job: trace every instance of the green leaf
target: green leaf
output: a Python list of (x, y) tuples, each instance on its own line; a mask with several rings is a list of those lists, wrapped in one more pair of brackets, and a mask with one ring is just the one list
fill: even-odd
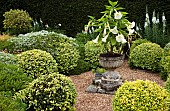
[(117, 43), (115, 38), (114, 37), (110, 37), (111, 44), (114, 46), (115, 44), (116, 46), (116, 42)]
[(114, 6), (113, 7), (117, 5), (118, 1), (117, 2), (113, 2), (110, 0), (109, 1), (110, 5)]

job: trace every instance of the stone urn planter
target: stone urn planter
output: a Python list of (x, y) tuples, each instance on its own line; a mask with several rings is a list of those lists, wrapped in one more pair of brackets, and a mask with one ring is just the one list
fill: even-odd
[(107, 71), (101, 74), (96, 73), (95, 76), (95, 78), (93, 80), (93, 84), (89, 86), (86, 90), (88, 92), (96, 93), (109, 94), (114, 94), (115, 90), (123, 84), (123, 81), (120, 75), (117, 71), (113, 71), (118, 67), (119, 67), (123, 64), (125, 55), (120, 55), (118, 54), (114, 56), (106, 56), (101, 54), (99, 57), (99, 62), (103, 68), (107, 69)]
[(99, 57), (99, 62), (101, 65), (103, 67), (108, 70), (108, 71), (102, 74), (103, 75), (101, 79), (101, 85), (100, 83), (101, 88), (106, 90), (107, 91), (111, 91), (115, 90), (124, 83), (123, 82), (123, 81), (121, 77), (117, 71), (113, 71), (118, 67), (119, 67), (123, 64), (125, 56), (125, 55), (118, 54), (110, 55), (105, 54), (101, 54)]

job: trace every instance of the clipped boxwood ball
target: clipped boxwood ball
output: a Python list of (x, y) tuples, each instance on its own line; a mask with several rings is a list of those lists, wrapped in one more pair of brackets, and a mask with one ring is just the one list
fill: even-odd
[(41, 75), (43, 75), (51, 73), (56, 72), (58, 71), (57, 64), (56, 62), (50, 54), (45, 51), (40, 50), (36, 49), (32, 50), (31, 50), (24, 52), (20, 53), (22, 54), (17, 55), (18, 64), (22, 69), (23, 67), (24, 73), (25, 73), (29, 76), (33, 77), (31, 78), (36, 78), (40, 76)]
[(164, 49), (164, 53), (166, 56), (170, 56), (170, 43), (169, 43), (165, 45)]
[(54, 73), (47, 75), (43, 75), (39, 78), (35, 79), (27, 88), (21, 91), (16, 95), (21, 98), (25, 104), (26, 103), (29, 107), (29, 111), (74, 111), (74, 105), (76, 101), (77, 92), (76, 91), (75, 87), (70, 78), (64, 75), (56, 73)]
[(170, 56), (166, 56), (162, 57), (162, 58), (160, 62), (161, 70), (161, 77), (163, 80), (167, 80), (167, 78), (170, 73)]
[(149, 81), (137, 80), (138, 81), (128, 82), (127, 81), (120, 87), (119, 87), (116, 93), (116, 94), (113, 99), (113, 111), (167, 111), (168, 107), (166, 103), (166, 99), (170, 98), (169, 97), (168, 92), (163, 88), (158, 85), (154, 82)]
[(97, 44), (92, 41), (88, 41), (85, 45), (85, 50), (84, 55), (85, 53), (85, 61), (89, 62), (91, 64), (91, 68), (97, 68), (95, 67), (100, 66), (99, 61), (99, 55), (103, 53), (104, 53), (104, 48), (99, 44)]
[(153, 71), (160, 71), (159, 60), (160, 62), (162, 55), (163, 57), (163, 50), (158, 44), (152, 43), (144, 43), (134, 48), (130, 54), (129, 60), (128, 63), (129, 61), (129, 66), (132, 67), (136, 67), (144, 69), (147, 69)]
[(132, 42), (132, 46), (130, 47), (130, 51), (131, 53), (133, 49), (137, 46), (143, 43), (146, 43), (151, 42), (146, 39), (138, 39)]

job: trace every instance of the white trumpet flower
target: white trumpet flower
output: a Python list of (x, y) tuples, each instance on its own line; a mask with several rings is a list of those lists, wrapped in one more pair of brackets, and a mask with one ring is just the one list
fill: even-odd
[(106, 42), (107, 39), (109, 34), (107, 34), (103, 39), (102, 37), (102, 42)]
[(120, 34), (119, 33), (116, 37), (116, 41), (118, 42), (122, 42), (124, 38), (124, 35)]
[(120, 11), (118, 13), (115, 9), (116, 12), (114, 14), (114, 18), (118, 20), (122, 18), (123, 15), (122, 14)]
[(109, 31), (112, 32), (114, 34), (118, 34), (117, 26), (114, 27), (114, 28)]
[(97, 38), (93, 40), (94, 43), (98, 43), (99, 35), (96, 37)]

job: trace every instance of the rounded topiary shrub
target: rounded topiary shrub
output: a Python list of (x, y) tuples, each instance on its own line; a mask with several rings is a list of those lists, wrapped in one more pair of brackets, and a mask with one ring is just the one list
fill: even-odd
[(31, 25), (32, 19), (29, 14), (25, 11), (17, 9), (12, 10), (12, 9), (9, 11), (4, 13), (6, 14), (3, 15), (5, 18), (3, 22), (4, 26), (5, 29), (9, 30), (11, 34), (14, 34), (25, 33), (29, 31), (30, 31), (31, 27), (32, 29), (32, 23)]
[(166, 99), (170, 98), (169, 97), (168, 93), (165, 89), (153, 82), (149, 81), (137, 80), (138, 81), (128, 82), (127, 81), (117, 90), (116, 94), (113, 99), (113, 111), (164, 111), (168, 109), (168, 107), (166, 103)]
[(165, 56), (170, 56), (170, 43), (169, 43), (167, 44), (166, 44), (164, 48), (164, 52)]
[(13, 94), (18, 91), (25, 88), (26, 85), (32, 81), (32, 78), (31, 78), (24, 74), (23, 70), (18, 67), (15, 65), (11, 64), (7, 64), (0, 62), (0, 91), (9, 91), (13, 93)]
[(7, 64), (15, 64), (16, 62), (16, 56), (15, 55), (3, 52), (0, 52), (0, 61)]
[(85, 50), (84, 55), (85, 53), (85, 61), (89, 62), (91, 64), (91, 68), (97, 68), (95, 67), (100, 66), (99, 61), (99, 55), (103, 53), (104, 53), (104, 48), (99, 44), (97, 44), (92, 41), (88, 41), (85, 45)]
[(162, 57), (162, 58), (160, 62), (161, 70), (161, 78), (164, 80), (166, 80), (168, 76), (170, 73), (170, 56), (166, 56)]
[(77, 95), (75, 87), (70, 78), (64, 75), (59, 74), (57, 73), (53, 73), (48, 75), (43, 75), (39, 78), (35, 79), (26, 89), (20, 91), (17, 95), (19, 98), (20, 96), (23, 101), (23, 102), (27, 104), (29, 107), (28, 109), (31, 111), (69, 111), (73, 111), (74, 109), (74, 105), (76, 101), (76, 97)]
[(58, 71), (63, 74), (70, 74), (70, 71), (77, 67), (77, 64), (80, 57), (78, 48), (77, 48), (78, 46), (75, 41), (76, 40), (70, 37), (67, 37), (66, 35), (54, 33), (51, 33), (45, 37), (41, 36), (37, 41), (37, 46), (35, 47), (39, 47), (39, 48), (48, 52), (53, 56), (56, 61), (58, 65)]
[(130, 54), (129, 60), (128, 63), (129, 61), (129, 66), (132, 67), (136, 67), (144, 69), (147, 69), (153, 71), (160, 71), (160, 67), (159, 62), (160, 61), (162, 56), (163, 56), (163, 50), (158, 44), (152, 43), (144, 43), (134, 48)]
[(146, 39), (138, 39), (132, 42), (132, 46), (130, 47), (130, 51), (131, 53), (133, 49), (137, 46), (143, 43), (146, 43), (151, 42)]
[(56, 61), (54, 60), (50, 53), (48, 53), (45, 51), (40, 50), (36, 49), (32, 50), (31, 50), (23, 52), (22, 53), (17, 55), (18, 64), (22, 69), (23, 67), (24, 73), (25, 73), (29, 76), (33, 77), (31, 78), (36, 78), (40, 76), (41, 75), (49, 74), (50, 73), (57, 72), (58, 70)]

